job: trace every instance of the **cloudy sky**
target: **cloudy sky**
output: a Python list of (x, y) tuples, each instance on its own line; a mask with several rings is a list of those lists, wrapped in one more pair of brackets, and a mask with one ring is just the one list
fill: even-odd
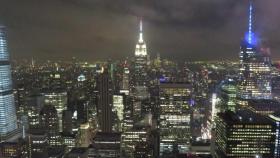
[[(110, 58), (113, 59), (119, 59), (129, 56), (133, 56), (135, 44), (137, 37), (138, 25), (139, 17), (143, 17), (144, 23), (144, 37), (147, 43), (149, 53), (154, 57), (158, 52), (162, 57), (178, 60), (203, 60), (234, 59), (238, 59), (239, 44), (247, 26), (248, 0), (0, 0), (0, 23), (5, 24), (8, 30), (9, 49), (13, 58), (20, 59), (18, 58), (53, 59), (69, 59), (74, 56), (91, 61)], [(273, 59), (280, 59), (280, 0), (255, 0), (256, 15), (255, 18), (256, 32), (270, 45), (272, 52)]]

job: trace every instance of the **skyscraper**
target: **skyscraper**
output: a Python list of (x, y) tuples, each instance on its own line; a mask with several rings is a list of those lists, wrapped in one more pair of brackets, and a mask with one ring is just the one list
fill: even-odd
[(44, 99), (44, 103), (47, 104), (53, 105), (57, 111), (59, 124), (59, 132), (61, 132), (63, 131), (62, 118), (63, 110), (66, 110), (67, 108), (67, 93), (64, 91), (58, 90), (54, 90), (56, 91), (50, 91), (43, 93)]
[(261, 157), (274, 157), (274, 154), (276, 154), (276, 149), (278, 141), (276, 141), (276, 135), (278, 135), (278, 132), (276, 132), (276, 123), (272, 120), (262, 115), (254, 113), (251, 110), (241, 109), (235, 113), (230, 111), (223, 113), (219, 113), (217, 117), (216, 126), (215, 133), (216, 131), (215, 146), (215, 157), (220, 158), (228, 158), (245, 157), (257, 157), (258, 154), (260, 158)]
[(7, 42), (6, 38), (5, 27), (1, 26), (0, 27), (0, 78), (0, 140), (4, 140), (12, 133), (17, 130), (17, 124), (16, 113), (15, 108), (14, 97), (12, 89), (11, 68), (9, 58), (9, 54), (7, 48)]
[(134, 72), (134, 80), (135, 84), (133, 84), (137, 87), (145, 87), (147, 84), (147, 74), (148, 56), (146, 44), (143, 38), (143, 30), (142, 19), (140, 22), (140, 26), (139, 37), (138, 41), (136, 45), (135, 51), (135, 55)]
[(245, 36), (245, 39), (242, 41), (240, 49), (240, 82), (238, 88), (238, 96), (241, 100), (254, 99), (271, 99), (271, 83), (270, 79), (271, 63), (269, 55), (270, 53), (266, 51), (268, 50), (263, 48), (260, 41), (257, 38), (253, 30), (253, 6), (252, 1), (250, 1), (249, 14), (249, 22), (248, 31)]
[(159, 129), (160, 137), (160, 156), (165, 156), (172, 153), (177, 151), (180, 153), (188, 153), (190, 146), (190, 141), (191, 133), (190, 129), (191, 115), (189, 102), (191, 98), (192, 88), (191, 84), (187, 83), (160, 83), (160, 89), (159, 93), (160, 103)]
[(61, 144), (61, 138), (59, 132), (59, 120), (58, 114), (56, 108), (52, 105), (46, 105), (41, 109), (40, 116), (40, 124), (42, 129), (47, 133), (49, 145), (54, 146), (62, 145)]
[(111, 83), (109, 74), (107, 69), (105, 67), (105, 71), (103, 68), (103, 70), (99, 76), (98, 81), (98, 89), (99, 93), (98, 100), (98, 114), (100, 126), (102, 132), (112, 132), (112, 104), (113, 100)]
[(148, 90), (148, 73), (147, 75), (148, 69), (148, 56), (146, 44), (143, 38), (143, 30), (142, 21), (141, 19), (140, 24), (139, 38), (136, 45), (135, 54), (134, 66), (133, 77), (133, 83), (132, 94), (134, 99), (133, 104), (133, 110), (134, 120), (137, 120), (142, 117), (145, 113), (142, 112), (143, 101), (149, 98), (150, 96)]

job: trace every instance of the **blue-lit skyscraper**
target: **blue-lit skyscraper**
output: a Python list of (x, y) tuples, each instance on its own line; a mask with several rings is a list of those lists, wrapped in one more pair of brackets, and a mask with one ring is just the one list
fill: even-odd
[(0, 141), (4, 140), (12, 134), (17, 128), (17, 124), (16, 113), (15, 108), (14, 97), (12, 89), (11, 68), (9, 60), (9, 54), (7, 48), (7, 44), (5, 28), (6, 27), (0, 26)]
[[(253, 5), (251, 0), (249, 10), (249, 20), (248, 31), (246, 34), (244, 39), (241, 44), (240, 51), (240, 82), (238, 88), (238, 97), (240, 100), (257, 99), (271, 99), (271, 77), (270, 73), (271, 71), (271, 67), (270, 52), (267, 52), (268, 49), (264, 48), (260, 41), (256, 36), (253, 30), (254, 10)], [(240, 102), (240, 104), (246, 104), (246, 102)]]

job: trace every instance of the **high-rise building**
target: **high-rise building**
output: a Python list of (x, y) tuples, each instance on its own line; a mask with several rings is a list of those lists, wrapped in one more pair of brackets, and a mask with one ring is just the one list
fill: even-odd
[(87, 147), (89, 146), (91, 142), (92, 136), (94, 134), (91, 130), (90, 125), (89, 127), (89, 123), (83, 123), (85, 124), (81, 124), (79, 128), (78, 135), (78, 139), (77, 146), (80, 147)]
[(62, 117), (63, 119), (62, 118), (63, 126), (63, 133), (70, 134), (72, 134), (73, 130), (72, 132), (73, 127), (73, 123), (72, 119), (73, 115), (72, 111), (68, 110), (64, 110), (63, 113)]
[(29, 134), (28, 139), (28, 154), (30, 158), (37, 157), (43, 158), (47, 158), (48, 157), (47, 152), (47, 150), (49, 146), (48, 141), (48, 137), (46, 133), (44, 131), (40, 130), (35, 130), (37, 131), (32, 131), (32, 134)]
[(88, 101), (84, 98), (79, 98), (76, 100), (77, 112), (77, 119), (78, 123), (86, 123), (88, 121), (89, 115), (89, 105)]
[(275, 145), (276, 135), (275, 137), (276, 129), (276, 123), (270, 119), (265, 116), (251, 112), (251, 111), (243, 109), (236, 111), (236, 113), (229, 111), (222, 113), (218, 113), (217, 117), (215, 133), (215, 157), (220, 158), (253, 157), (274, 157), (274, 152), (276, 144)]
[(66, 110), (67, 108), (67, 93), (63, 91), (59, 90), (54, 90), (56, 91), (52, 91), (43, 93), (44, 97), (44, 102), (45, 104), (49, 104), (54, 106), (57, 112), (59, 124), (59, 132), (62, 132), (63, 130), (63, 125), (62, 120), (63, 110)]
[(148, 56), (146, 44), (143, 38), (143, 30), (142, 19), (140, 22), (140, 29), (138, 43), (137, 41), (135, 52), (135, 67), (134, 78), (135, 86), (146, 86), (147, 84), (147, 74)]
[(112, 132), (112, 105), (113, 99), (111, 83), (109, 74), (107, 69), (103, 69), (103, 71), (98, 77), (98, 83), (97, 83), (99, 95), (98, 96), (98, 105), (97, 110), (98, 108), (98, 114), (100, 126), (101, 131), (104, 132)]
[(219, 107), (219, 111), (225, 111), (229, 110), (231, 111), (235, 111), (236, 107), (236, 91), (237, 93), (236, 86), (236, 82), (232, 79), (227, 79), (222, 81), (219, 87), (218, 95), (219, 97), (219, 101), (218, 105)]
[(190, 146), (190, 139), (191, 135), (190, 126), (190, 116), (191, 116), (189, 103), (191, 98), (192, 88), (191, 84), (185, 83), (160, 83), (160, 89), (159, 93), (160, 105), (159, 127), (160, 137), (160, 156), (172, 153), (176, 151), (180, 153), (188, 153)]
[(136, 146), (145, 144), (145, 146), (149, 144), (149, 138), (150, 128), (148, 127), (142, 127), (138, 126), (140, 127), (134, 127), (129, 129), (122, 133), (121, 148), (122, 156), (124, 157), (131, 158), (135, 157), (135, 152)]
[(75, 134), (63, 133), (61, 134), (62, 138), (62, 145), (66, 146), (66, 151), (70, 151), (72, 148), (76, 147), (77, 139), (76, 140), (77, 136), (76, 138), (77, 135)]
[(123, 68), (122, 81), (121, 86), (120, 93), (124, 93), (124, 94), (128, 95), (130, 91), (130, 76), (129, 78), (130, 73), (127, 63), (127, 61), (125, 61)]
[(124, 96), (123, 100), (124, 106), (124, 112), (123, 119), (122, 130), (123, 132), (128, 130), (129, 129), (133, 127), (133, 122), (134, 124), (133, 117), (133, 113), (132, 98), (129, 96)]
[(43, 130), (47, 133), (49, 145), (53, 146), (57, 146), (61, 145), (61, 137), (59, 131), (59, 123), (58, 118), (57, 111), (55, 107), (51, 105), (45, 105), (42, 109), (40, 113), (40, 125)]
[(279, 111), (277, 112), (276, 112), (273, 114), (269, 115), (269, 118), (274, 121), (276, 125), (275, 140), (274, 156), (276, 158), (276, 157), (280, 157), (280, 130), (279, 132), (280, 126), (280, 115)]
[(141, 103), (139, 105), (139, 101), (141, 102), (141, 101), (146, 99), (149, 98), (148, 87), (148, 73), (147, 75), (148, 69), (148, 60), (149, 56), (148, 56), (146, 44), (143, 38), (143, 32), (142, 19), (140, 22), (140, 28), (139, 37), (138, 41), (136, 45), (135, 54), (134, 66), (133, 73), (133, 85), (132, 92), (135, 99), (134, 105), (133, 105), (135, 109), (141, 109)]
[(7, 45), (5, 27), (0, 25), (0, 74), (1, 72), (0, 81), (0, 140), (4, 140), (17, 130), (17, 121), (16, 114), (14, 97), (12, 87), (11, 68), (9, 59), (9, 55)]
[(113, 124), (113, 130), (117, 132), (121, 132), (122, 130), (123, 119), (124, 113), (124, 106), (123, 95), (113, 95), (113, 108), (112, 110), (114, 119)]
[(121, 134), (119, 133), (108, 133), (98, 132), (93, 139), (92, 143), (89, 148), (88, 158), (100, 158), (98, 157), (107, 158), (120, 158), (120, 148)]
[(43, 96), (38, 94), (36, 94), (29, 96), (27, 99), (27, 109), (28, 117), (29, 129), (31, 130), (40, 128), (39, 115), (42, 108), (43, 108), (44, 102)]
[(271, 99), (271, 74), (270, 76), (271, 69), (271, 65), (270, 54), (269, 49), (264, 48), (261, 43), (257, 38), (254, 32), (253, 27), (253, 22), (254, 18), (253, 13), (253, 7), (252, 2), (250, 2), (249, 13), (249, 28), (244, 40), (242, 41), (240, 49), (240, 82), (238, 88), (238, 97), (240, 101), (239, 104), (246, 104), (246, 102), (242, 102), (242, 100), (255, 99)]

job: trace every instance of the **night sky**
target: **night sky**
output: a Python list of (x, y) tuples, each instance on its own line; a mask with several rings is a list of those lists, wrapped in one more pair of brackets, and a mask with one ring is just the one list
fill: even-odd
[[(241, 38), (243, 37), (247, 27), (248, 0), (0, 0), (0, 22), (8, 28), (8, 35), (9, 49), (13, 59), (32, 58), (43, 60), (48, 59), (63, 59), (67, 60), (74, 56), (78, 57), (79, 59), (91, 61), (109, 59), (120, 59), (127, 56), (132, 57), (134, 53), (134, 49), (137, 38), (139, 17), (143, 17), (144, 23), (144, 37), (147, 43), (149, 53), (154, 57), (158, 52), (162, 57), (177, 60), (206, 60), (229, 59), (233, 60), (238, 59), (239, 45)], [(273, 59), (280, 59), (280, 0), (255, 0), (256, 14), (255, 21), (256, 31), (268, 44), (271, 47)]]

